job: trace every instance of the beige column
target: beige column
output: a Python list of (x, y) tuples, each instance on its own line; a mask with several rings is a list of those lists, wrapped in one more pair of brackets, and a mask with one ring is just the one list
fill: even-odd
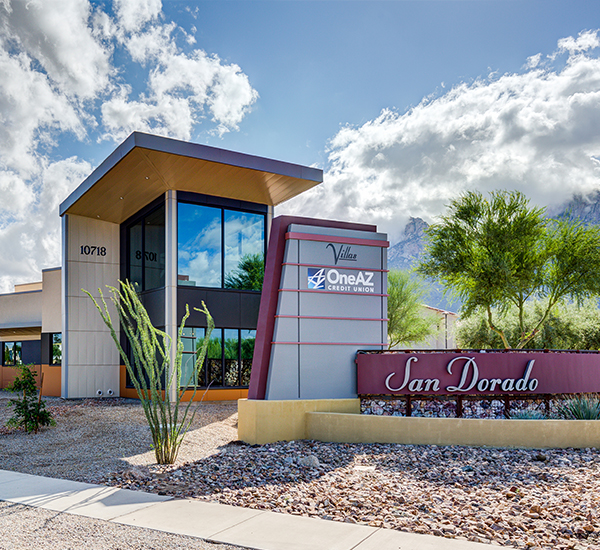
[[(165, 253), (165, 332), (172, 338), (171, 357), (171, 368), (174, 369), (175, 363), (176, 349), (178, 328), (177, 309), (177, 206), (177, 192), (174, 190), (168, 190), (166, 197), (165, 220), (165, 236), (166, 240)], [(170, 399), (175, 399), (179, 388), (175, 382), (171, 388)], [(169, 378), (173, 373), (172, 369), (168, 374)]]
[(62, 354), (61, 377), (61, 397), (66, 398), (69, 396), (69, 389), (68, 385), (69, 377), (69, 345), (68, 322), (68, 302), (67, 298), (68, 284), (68, 227), (69, 215), (64, 214), (61, 219), (62, 238), (61, 251), (62, 259), (61, 282), (61, 313), (62, 335)]

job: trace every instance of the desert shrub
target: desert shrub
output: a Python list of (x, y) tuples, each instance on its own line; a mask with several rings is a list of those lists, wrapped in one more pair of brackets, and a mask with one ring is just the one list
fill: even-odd
[(559, 405), (557, 413), (560, 418), (572, 420), (600, 420), (600, 400), (596, 396), (580, 395), (575, 397), (567, 399)]
[(46, 410), (45, 403), (41, 398), (42, 388), (38, 390), (34, 374), (32, 370), (32, 365), (18, 365), (16, 368), (20, 369), (20, 374), (7, 389), (12, 392), (18, 393), (22, 393), (22, 397), (9, 399), (9, 406), (13, 406), (13, 415), (7, 422), (7, 426), (21, 428), (27, 431), (27, 433), (37, 433), (40, 427), (45, 426), (56, 425), (49, 411)]
[(529, 409), (525, 409), (521, 410), (517, 410), (510, 413), (510, 419), (534, 420), (541, 420), (546, 419), (546, 415), (542, 411)]
[[(207, 321), (207, 330), (201, 346), (197, 353), (195, 366), (189, 380), (182, 380), (182, 357), (183, 349), (182, 336), (189, 313), (189, 309), (186, 304), (186, 313), (181, 322), (176, 343), (175, 362), (171, 363), (171, 351), (172, 341), (169, 335), (154, 327), (146, 310), (139, 298), (134, 285), (127, 281), (119, 281), (120, 288), (108, 287), (113, 302), (117, 310), (121, 328), (129, 341), (132, 351), (132, 359), (124, 352), (101, 290), (100, 291), (100, 305), (89, 292), (85, 291), (95, 304), (109, 330), (139, 397), (151, 432), (154, 452), (158, 464), (170, 464), (174, 463), (186, 432), (193, 421), (197, 408), (190, 409), (198, 386), (198, 375), (205, 359), (214, 322), (206, 306), (202, 301), (203, 309), (193, 308), (205, 314)], [(185, 407), (180, 407), (184, 393), (190, 385), (193, 389), (191, 398)]]
[[(558, 304), (548, 316), (547, 320), (524, 347), (526, 349), (576, 349), (595, 350), (600, 349), (600, 311), (597, 300), (590, 299), (580, 302), (566, 302)], [(459, 321), (457, 329), (457, 340), (459, 347), (467, 349), (500, 349), (504, 346), (500, 336), (489, 328), (486, 312), (480, 311)], [(497, 315), (496, 325), (508, 336), (509, 340), (517, 340), (521, 331), (518, 310), (514, 306)], [(545, 307), (545, 300), (529, 300), (523, 309), (523, 322), (527, 330), (532, 329)]]

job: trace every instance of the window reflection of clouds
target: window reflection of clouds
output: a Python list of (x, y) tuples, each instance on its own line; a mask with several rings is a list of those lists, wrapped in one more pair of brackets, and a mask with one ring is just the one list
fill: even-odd
[[(178, 203), (178, 263), (179, 285), (211, 287), (222, 287), (222, 262), (224, 261), (225, 275), (237, 269), (242, 258), (251, 254), (264, 254), (264, 215), (230, 210), (196, 204)], [(224, 219), (224, 244), (222, 240), (222, 215)]]
[(253, 254), (264, 254), (264, 216), (256, 214), (236, 212), (225, 210), (225, 275), (237, 268), (241, 259), (246, 255)]
[(188, 284), (194, 286), (221, 287), (221, 209), (183, 203), (179, 203), (178, 212), (178, 275), (189, 277), (189, 281), (179, 279), (179, 284)]

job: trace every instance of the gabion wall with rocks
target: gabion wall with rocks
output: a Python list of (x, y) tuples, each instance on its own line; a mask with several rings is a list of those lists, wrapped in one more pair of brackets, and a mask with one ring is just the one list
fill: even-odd
[(562, 403), (575, 396), (560, 395), (491, 396), (483, 399), (481, 395), (469, 396), (421, 396), (417, 395), (403, 396), (369, 396), (361, 396), (361, 414), (385, 416), (401, 416), (453, 418), (503, 419), (510, 418), (557, 418), (559, 409)]

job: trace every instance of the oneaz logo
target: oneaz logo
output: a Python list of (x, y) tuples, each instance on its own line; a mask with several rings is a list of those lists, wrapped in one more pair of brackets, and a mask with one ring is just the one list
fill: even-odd
[(325, 290), (325, 268), (308, 268), (308, 289)]
[(307, 270), (307, 277), (308, 289), (315, 290), (325, 290), (334, 292), (351, 293), (374, 293), (375, 289), (374, 272), (366, 271), (355, 271), (351, 273), (342, 273), (334, 268), (309, 268)]

